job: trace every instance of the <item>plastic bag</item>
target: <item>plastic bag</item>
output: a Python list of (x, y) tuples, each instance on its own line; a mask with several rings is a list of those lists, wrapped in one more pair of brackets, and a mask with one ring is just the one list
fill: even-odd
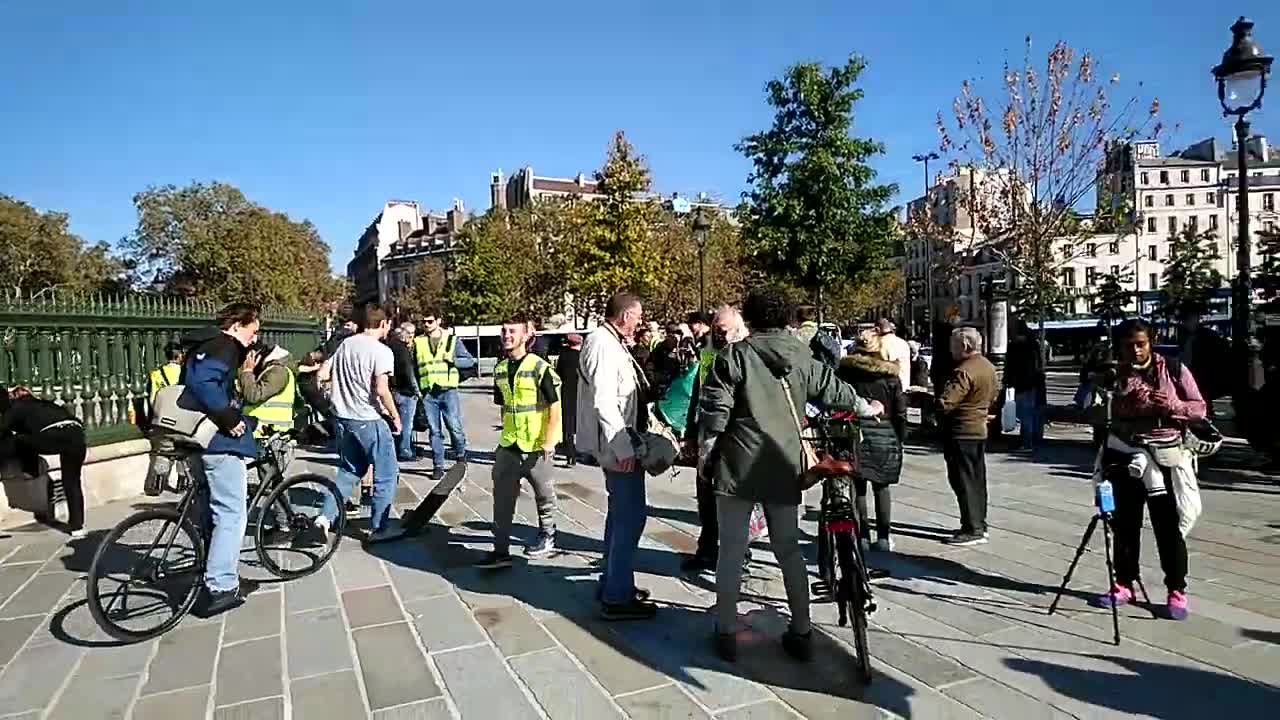
[(1017, 411), (1015, 397), (1015, 392), (1011, 387), (1005, 390), (1005, 397), (1001, 412), (1001, 424), (1003, 433), (1011, 433), (1017, 430), (1018, 426)]
[(749, 542), (754, 542), (768, 538), (769, 533), (765, 514), (762, 506), (758, 503), (753, 506), (750, 518), (749, 529)]

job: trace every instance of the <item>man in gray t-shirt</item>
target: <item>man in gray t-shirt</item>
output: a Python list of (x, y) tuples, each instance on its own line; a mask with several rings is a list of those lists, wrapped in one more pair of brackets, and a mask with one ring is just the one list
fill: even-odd
[[(362, 332), (343, 341), (333, 356), (331, 365), (332, 397), (338, 430), (338, 469), (335, 480), (342, 497), (349, 497), (356, 484), (373, 465), (373, 492), (370, 543), (397, 538), (399, 532), (389, 527), (388, 521), (398, 479), (398, 463), (393, 435), (400, 433), (401, 421), (390, 387), (390, 378), (394, 371), (392, 351), (382, 342), (391, 326), (382, 308), (371, 306), (366, 308)], [(338, 508), (331, 496), (326, 496), (322, 516), (316, 521), (327, 532), (337, 516)]]

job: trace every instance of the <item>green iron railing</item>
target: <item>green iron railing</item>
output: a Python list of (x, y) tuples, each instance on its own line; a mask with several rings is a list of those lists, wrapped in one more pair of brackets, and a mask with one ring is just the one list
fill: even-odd
[[(0, 297), (0, 384), (29, 386), (35, 394), (67, 406), (86, 423), (90, 444), (97, 445), (140, 437), (136, 418), (145, 411), (149, 395), (149, 372), (164, 363), (164, 345), (189, 331), (209, 326), (221, 304), (186, 299), (139, 295), (115, 298), (48, 296), (32, 299)], [(261, 340), (288, 348), (295, 364), (322, 341), (322, 318), (302, 311), (264, 310)]]

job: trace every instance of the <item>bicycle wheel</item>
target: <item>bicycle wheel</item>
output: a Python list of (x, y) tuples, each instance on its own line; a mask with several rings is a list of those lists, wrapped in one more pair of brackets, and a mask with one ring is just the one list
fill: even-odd
[(840, 569), (840, 593), (842, 627), (846, 609), (851, 622), (858, 662), (858, 672), (863, 683), (871, 683), (871, 669), (869, 647), (865, 587), (856, 541), (852, 533), (840, 533), (837, 537), (837, 556)]
[(200, 590), (205, 567), (205, 546), (201, 535), (191, 520), (182, 517), (175, 508), (156, 508), (138, 513), (124, 520), (109, 533), (96, 552), (87, 579), (87, 603), (93, 619), (107, 633), (120, 641), (137, 642), (158, 636), (178, 624), (194, 604)]
[[(270, 492), (261, 506), (255, 534), (258, 555), (263, 567), (280, 579), (295, 579), (311, 574), (323, 567), (336, 551), (345, 529), (346, 513), (341, 511), (345, 501), (334, 482), (318, 474), (306, 473), (285, 479)], [(327, 533), (322, 533), (316, 522), (327, 500), (338, 510)], [(284, 527), (271, 524), (275, 518), (280, 518)]]

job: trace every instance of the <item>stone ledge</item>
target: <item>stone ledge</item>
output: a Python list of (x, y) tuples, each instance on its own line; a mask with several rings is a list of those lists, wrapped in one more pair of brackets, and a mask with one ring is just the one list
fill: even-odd
[[(82, 476), (86, 510), (117, 500), (142, 495), (144, 480), (149, 464), (150, 442), (144, 439), (138, 439), (89, 448)], [(0, 493), (0, 527), (11, 527), (31, 522), (32, 516), (29, 512), (10, 507), (6, 489)], [(60, 478), (60, 461), (58, 455), (43, 455), (52, 478)], [(11, 476), (6, 474), (5, 480), (12, 483)]]

